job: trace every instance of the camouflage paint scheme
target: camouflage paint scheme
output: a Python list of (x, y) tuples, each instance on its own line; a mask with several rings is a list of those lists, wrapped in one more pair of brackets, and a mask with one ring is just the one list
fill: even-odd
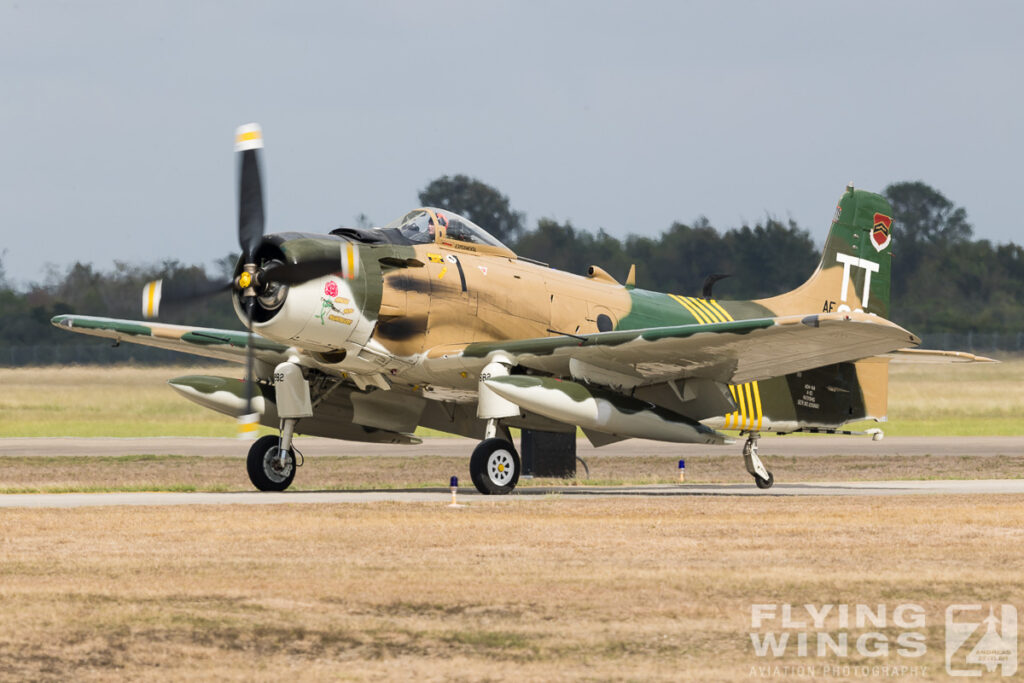
[[(337, 273), (288, 288), (281, 302), (262, 303), (255, 317), (257, 376), (269, 382), (275, 364), (288, 360), (302, 364), (312, 380), (316, 416), (300, 422), (299, 432), (348, 439), (409, 441), (407, 434), (419, 425), (479, 438), (485, 430), (475, 411), (479, 378), (484, 365), (497, 358), (511, 365), (513, 373), (577, 379), (717, 429), (745, 432), (835, 429), (855, 419), (886, 419), (888, 353), (919, 344), (917, 337), (888, 321), (891, 209), (882, 196), (850, 188), (841, 196), (819, 266), (803, 286), (770, 299), (726, 301), (647, 291), (618, 282), (597, 266), (581, 277), (521, 259), (500, 244), (454, 238), (449, 227), (461, 217), (434, 209), (420, 209), (429, 216), (432, 241), (420, 244), (398, 238), (398, 231), (341, 229), (329, 235), (282, 233), (266, 236), (258, 258), (292, 263), (339, 258)], [(246, 333), (68, 315), (54, 318), (53, 324), (74, 331), (244, 363)], [(576, 427), (525, 412), (502, 420), (503, 425), (568, 432)], [(212, 386), (210, 377), (178, 382), (201, 394)], [(597, 443), (613, 442), (619, 435), (587, 433)], [(236, 393), (245, 387), (222, 379), (222, 386)], [(272, 405), (272, 387), (260, 386), (265, 399)], [(269, 408), (261, 420), (277, 427)]]

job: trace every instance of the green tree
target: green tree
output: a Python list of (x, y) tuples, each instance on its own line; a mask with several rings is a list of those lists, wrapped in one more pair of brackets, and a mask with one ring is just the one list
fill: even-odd
[(897, 238), (905, 249), (925, 244), (950, 245), (961, 244), (970, 240), (973, 233), (972, 226), (968, 223), (966, 209), (957, 207), (938, 190), (920, 181), (892, 183), (884, 189), (884, 195), (893, 207), (895, 224), (894, 245)]
[(474, 178), (459, 174), (454, 176), (443, 176), (430, 182), (418, 195), (421, 205), (446, 209), (464, 216), (489, 232), (498, 239), (506, 243), (514, 241), (523, 230), (524, 215), (511, 209), (508, 198), (492, 187)]

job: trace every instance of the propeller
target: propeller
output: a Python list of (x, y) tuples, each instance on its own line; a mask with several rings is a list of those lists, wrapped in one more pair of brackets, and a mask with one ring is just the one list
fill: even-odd
[(252, 405), (254, 382), (254, 342), (253, 323), (256, 294), (256, 274), (255, 253), (263, 237), (265, 220), (259, 164), (258, 150), (263, 148), (262, 130), (258, 124), (250, 123), (236, 129), (235, 151), (240, 154), (238, 227), (239, 243), (242, 250), (243, 269), (236, 281), (241, 290), (246, 312), (246, 326), (248, 331), (246, 361), (246, 412), (239, 420), (239, 436), (253, 438), (258, 428), (258, 416), (254, 413)]
[(236, 129), (235, 152), (239, 154), (238, 237), (242, 255), (243, 268), (238, 278), (230, 282), (201, 285), (163, 280), (152, 281), (144, 287), (142, 301), (143, 314), (147, 319), (158, 316), (161, 307), (190, 302), (233, 288), (241, 292), (247, 317), (247, 325), (251, 331), (253, 310), (248, 304), (255, 296), (259, 296), (265, 286), (274, 283), (297, 285), (336, 272), (341, 268), (340, 257), (293, 263), (272, 262), (262, 267), (256, 262), (256, 254), (264, 235), (265, 217), (259, 157), (259, 150), (263, 148), (262, 130), (257, 123), (249, 123)]
[(246, 366), (246, 414), (239, 419), (239, 436), (255, 437), (258, 426), (258, 415), (254, 414), (252, 407), (254, 384), (254, 342), (253, 323), (257, 299), (270, 283), (296, 285), (342, 270), (341, 255), (295, 263), (270, 262), (261, 266), (257, 261), (257, 252), (264, 238), (265, 218), (259, 152), (264, 147), (261, 127), (256, 122), (237, 127), (235, 139), (235, 153), (239, 155), (238, 168), (239, 189), (238, 194), (238, 239), (242, 254), (242, 269), (238, 276), (230, 282), (205, 285), (158, 280), (149, 283), (143, 288), (142, 305), (144, 318), (153, 318), (159, 314), (161, 306), (191, 301), (231, 289), (239, 292), (248, 332)]

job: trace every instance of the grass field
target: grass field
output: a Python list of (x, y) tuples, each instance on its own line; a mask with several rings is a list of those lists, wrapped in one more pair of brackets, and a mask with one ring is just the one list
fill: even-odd
[[(193, 366), (153, 368), (115, 367), (59, 367), (0, 369), (0, 437), (37, 436), (234, 436), (236, 426), (230, 419), (190, 403), (165, 385), (168, 378), (198, 372)], [(1009, 359), (999, 364), (953, 365), (895, 365), (891, 369), (889, 422), (883, 426), (887, 435), (920, 436), (1012, 435), (1024, 433), (1024, 359)], [(240, 366), (233, 365), (200, 369), (203, 373), (240, 376)], [(866, 422), (859, 427), (878, 426)]]
[[(1021, 603), (1024, 501), (1020, 497), (730, 498), (579, 500), (555, 496), (543, 501), (489, 500), (458, 510), (430, 504), (5, 510), (0, 538), (0, 680), (210, 679), (233, 680), (413, 679), (442, 680), (793, 680), (799, 676), (765, 673), (764, 666), (924, 666), (916, 680), (944, 680), (943, 613), (952, 603)], [(752, 630), (753, 604), (829, 605), (918, 605), (927, 619), (918, 629), (927, 648), (920, 657), (868, 657), (851, 650), (848, 656), (800, 657), (792, 646), (783, 657), (756, 657), (749, 633), (782, 630), (778, 620)], [(855, 637), (872, 630), (893, 641), (903, 630), (889, 618), (887, 626), (844, 629), (830, 617), (825, 631)]]

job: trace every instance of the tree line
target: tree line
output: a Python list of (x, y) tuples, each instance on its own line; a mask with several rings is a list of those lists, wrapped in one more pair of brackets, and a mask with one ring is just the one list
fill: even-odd
[[(637, 287), (697, 296), (709, 274), (730, 275), (715, 285), (716, 298), (756, 298), (777, 294), (801, 284), (818, 264), (824, 228), (818, 225), (813, 232), (794, 223), (769, 217), (755, 224), (721, 229), (702, 217), (690, 223), (675, 222), (658, 236), (630, 235), (621, 239), (606, 232), (544, 218), (531, 225), (500, 191), (474, 178), (458, 175), (434, 179), (419, 194), (420, 204), (450, 209), (481, 225), (522, 256), (545, 262), (556, 268), (582, 274), (590, 264), (599, 265), (622, 281), (633, 263), (637, 267)], [(1024, 330), (1024, 249), (1016, 244), (997, 244), (975, 238), (965, 210), (924, 182), (898, 182), (883, 190), (894, 209), (892, 320), (917, 333), (1018, 333)], [(142, 287), (149, 280), (168, 277), (201, 290), (229, 278), (238, 255), (225, 255), (211, 272), (203, 266), (170, 260), (154, 264), (116, 263), (112, 269), (101, 270), (88, 263), (76, 263), (62, 270), (52, 269), (42, 281), (16, 288), (7, 281), (0, 259), (0, 346), (82, 343), (82, 339), (53, 330), (48, 320), (56, 314), (71, 313), (139, 319)], [(182, 308), (161, 312), (164, 321), (239, 329), (227, 291)], [(367, 216), (361, 215), (356, 222), (368, 224)]]

